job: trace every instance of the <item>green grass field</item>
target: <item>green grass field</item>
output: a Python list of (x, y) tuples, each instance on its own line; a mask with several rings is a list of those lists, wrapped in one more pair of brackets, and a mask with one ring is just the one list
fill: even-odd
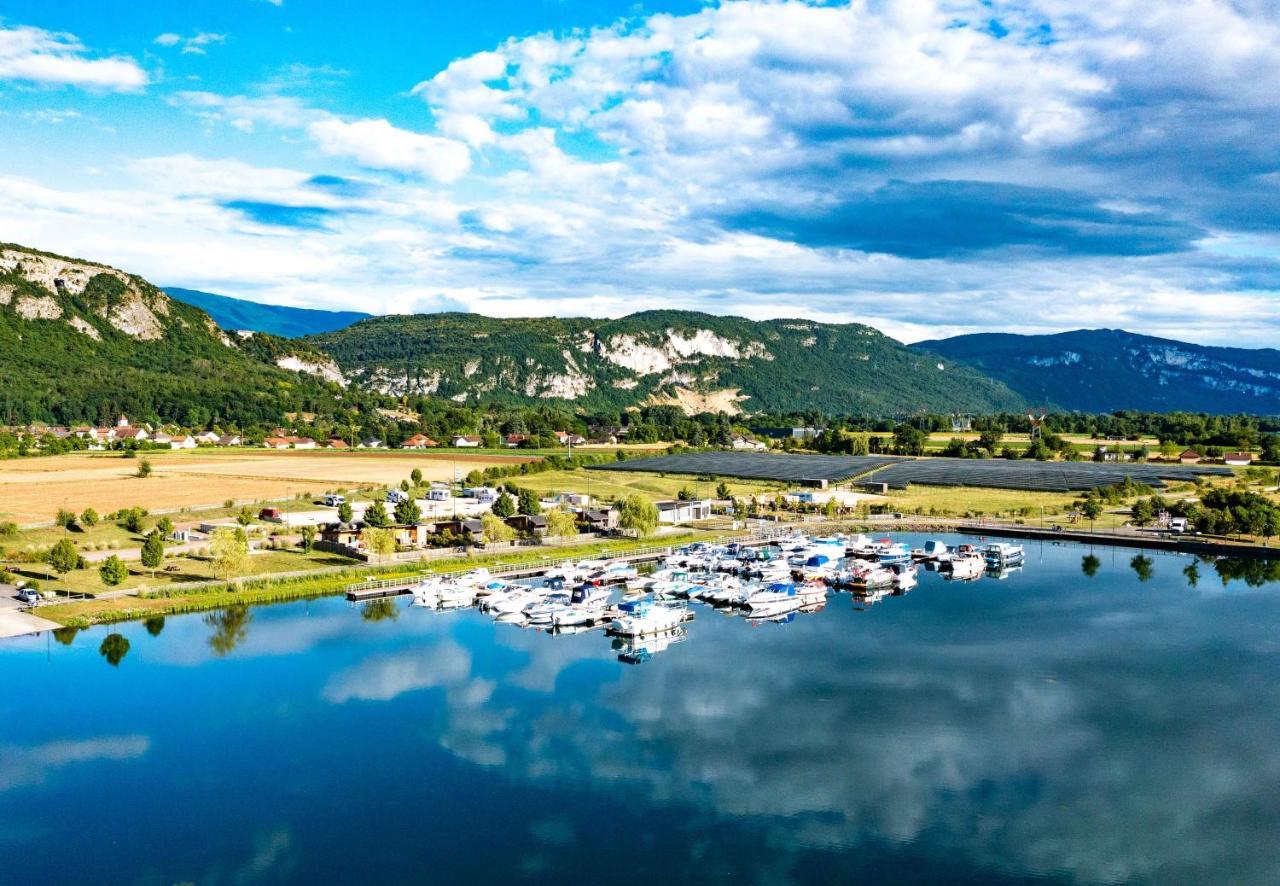
[[(555, 471), (514, 477), (510, 480), (522, 488), (529, 488), (544, 496), (559, 493), (589, 493), (594, 499), (611, 501), (618, 500), (632, 493), (639, 493), (653, 500), (674, 499), (682, 488), (692, 489), (696, 497), (715, 497), (718, 480), (700, 480), (692, 476), (655, 474), (625, 471), (589, 470)], [(782, 484), (724, 478), (732, 496), (742, 497), (785, 489)]]

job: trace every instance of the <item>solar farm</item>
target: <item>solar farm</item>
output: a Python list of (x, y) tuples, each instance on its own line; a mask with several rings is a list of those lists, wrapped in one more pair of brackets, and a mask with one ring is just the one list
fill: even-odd
[(691, 452), (593, 467), (600, 470), (723, 476), (746, 479), (771, 480), (798, 484), (837, 483), (856, 478), (869, 482), (886, 484), (890, 489), (905, 489), (910, 484), (956, 487), (977, 487), (1052, 492), (1075, 492), (1120, 483), (1127, 477), (1155, 488), (1164, 488), (1166, 481), (1188, 481), (1207, 476), (1232, 476), (1227, 467), (1079, 462), (1047, 462), (997, 459), (979, 460), (877, 456), (804, 455), (725, 452)]
[(779, 455), (756, 453), (710, 451), (694, 452), (592, 466), (598, 470), (725, 476), (743, 479), (780, 481), (801, 484), (822, 481), (833, 483), (844, 481), (901, 460), (891, 456)]
[(1163, 488), (1166, 481), (1192, 481), (1199, 476), (1231, 476), (1231, 470), (1225, 467), (1079, 462), (1045, 462), (998, 459), (978, 460), (929, 458), (902, 461), (876, 471), (866, 480), (883, 484), (893, 489), (905, 489), (910, 484), (956, 487), (965, 486), (1051, 492), (1078, 492), (1123, 482), (1126, 477), (1155, 488)]

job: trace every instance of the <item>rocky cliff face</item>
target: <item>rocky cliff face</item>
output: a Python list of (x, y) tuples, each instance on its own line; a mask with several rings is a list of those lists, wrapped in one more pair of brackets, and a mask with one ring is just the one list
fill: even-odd
[(824, 324), (798, 320), (760, 322), (688, 312), (662, 311), (609, 320), (570, 318), (494, 319), (464, 313), (373, 318), (333, 333), (304, 339), (304, 343), (331, 355), (349, 379), (387, 393), (435, 395), (462, 402), (492, 399), (516, 402), (565, 401), (587, 408), (625, 408), (643, 403), (668, 403), (687, 410), (743, 411), (817, 409), (890, 413), (927, 409), (974, 411), (1022, 406), (1018, 396), (967, 368), (914, 352), (867, 326)]

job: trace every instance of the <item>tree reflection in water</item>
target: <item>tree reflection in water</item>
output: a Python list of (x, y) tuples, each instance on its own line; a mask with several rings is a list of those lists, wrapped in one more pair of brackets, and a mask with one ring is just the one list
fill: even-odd
[(1095, 576), (1101, 566), (1101, 562), (1099, 558), (1091, 553), (1083, 557), (1081, 563), (1081, 571), (1087, 577), (1091, 578)]
[(396, 620), (399, 615), (399, 609), (392, 598), (381, 598), (366, 602), (362, 607), (361, 616), (364, 621), (377, 622), (387, 620)]
[(1146, 582), (1152, 578), (1153, 574), (1154, 560), (1150, 557), (1140, 554), (1133, 557), (1130, 562), (1131, 567), (1137, 576), (1140, 582)]
[(244, 605), (238, 605), (203, 616), (204, 622), (215, 629), (209, 639), (209, 644), (214, 653), (221, 657), (230, 653), (245, 640), (252, 615), (248, 607)]
[(106, 636), (99, 647), (99, 652), (107, 661), (113, 667), (117, 666), (130, 650), (129, 640), (121, 634), (113, 633)]
[(155, 616), (145, 620), (144, 624), (145, 628), (150, 635), (154, 637), (159, 637), (165, 626), (165, 617), (161, 616)]
[(55, 640), (57, 640), (61, 645), (70, 646), (81, 629), (77, 627), (62, 627), (53, 629), (52, 634)]

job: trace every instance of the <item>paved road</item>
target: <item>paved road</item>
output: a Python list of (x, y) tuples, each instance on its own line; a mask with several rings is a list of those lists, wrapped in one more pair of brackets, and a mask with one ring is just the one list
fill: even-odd
[(60, 627), (57, 623), (29, 614), (22, 610), (23, 604), (16, 597), (16, 589), (9, 585), (0, 585), (0, 638), (11, 637), (35, 633)]

